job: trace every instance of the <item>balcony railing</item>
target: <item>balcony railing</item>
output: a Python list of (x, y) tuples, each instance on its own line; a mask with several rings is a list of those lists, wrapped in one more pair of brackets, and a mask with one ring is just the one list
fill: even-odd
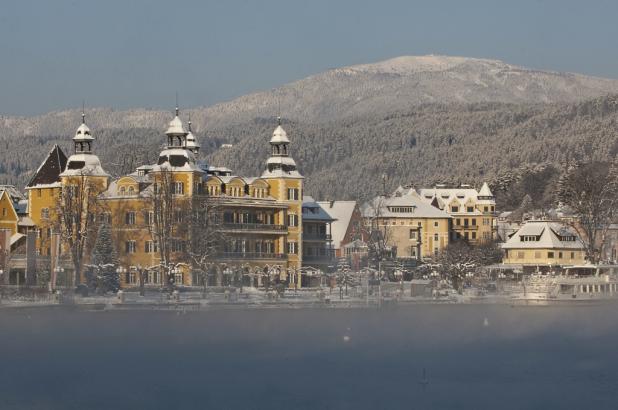
[(246, 231), (262, 231), (281, 232), (285, 232), (288, 228), (284, 225), (267, 224), (255, 223), (223, 223), (221, 227), (225, 230)]
[(306, 233), (303, 235), (303, 239), (308, 240), (310, 240), (331, 241), (333, 237), (329, 234), (310, 234)]
[(334, 263), (336, 259), (335, 259), (334, 255), (303, 255), (303, 263), (312, 263), (329, 264)]
[(287, 255), (285, 254), (274, 253), (252, 252), (222, 252), (217, 255), (217, 259), (246, 260), (251, 260), (255, 259), (264, 260), (270, 259), (271, 260), (282, 260), (286, 259)]

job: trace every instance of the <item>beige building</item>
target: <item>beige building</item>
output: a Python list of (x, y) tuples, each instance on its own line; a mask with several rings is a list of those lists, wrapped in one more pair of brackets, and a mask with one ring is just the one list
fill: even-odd
[(390, 197), (380, 196), (364, 205), (361, 210), (367, 230), (380, 231), (388, 245), (393, 248), (393, 253), (398, 258), (408, 258), (420, 260), (429, 258), (447, 247), (450, 239), (449, 231), (451, 216), (447, 213), (422, 200), (416, 191), (412, 189), (399, 189)]
[(504, 251), (503, 264), (538, 269), (545, 269), (556, 267), (579, 265), (585, 263), (585, 250), (582, 242), (574, 230), (560, 222), (544, 221), (528, 221), (514, 234), (507, 241), (502, 247)]
[(496, 238), (495, 199), (488, 185), (484, 183), (479, 191), (467, 185), (462, 185), (457, 188), (447, 188), (439, 184), (435, 188), (421, 189), (419, 193), (423, 201), (444, 211), (453, 217), (451, 235), (451, 240), (464, 239), (473, 245), (489, 242)]

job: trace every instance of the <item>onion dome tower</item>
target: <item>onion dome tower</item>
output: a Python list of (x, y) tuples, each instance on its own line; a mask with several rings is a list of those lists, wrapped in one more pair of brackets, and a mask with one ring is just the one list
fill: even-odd
[(195, 166), (195, 155), (192, 149), (187, 146), (187, 137), (190, 133), (185, 130), (183, 123), (179, 117), (179, 110), (177, 106), (175, 112), (175, 116), (169, 124), (165, 133), (167, 137), (167, 145), (165, 149), (161, 151), (157, 165), (163, 165), (168, 163), (175, 168), (188, 166), (189, 168)]
[(74, 154), (69, 157), (65, 169), (60, 176), (73, 176), (77, 175), (101, 177), (109, 178), (109, 175), (102, 168), (100, 160), (93, 152), (94, 136), (93, 138), (90, 128), (86, 125), (84, 109), (82, 112), (82, 122), (77, 129), (75, 134), (72, 139), (74, 143)]
[(286, 132), (281, 125), (281, 118), (278, 116), (278, 125), (274, 131), (270, 142), (271, 150), (271, 154), (266, 163), (267, 169), (262, 176), (265, 177), (282, 177), (303, 178), (297, 170), (296, 164), (293, 158), (289, 156), (289, 148), (290, 140), (289, 140)]
[(191, 124), (191, 120), (189, 117), (188, 126), (188, 132), (186, 136), (186, 148), (192, 152), (196, 155), (197, 155), (201, 146), (200, 145), (195, 136), (192, 132)]

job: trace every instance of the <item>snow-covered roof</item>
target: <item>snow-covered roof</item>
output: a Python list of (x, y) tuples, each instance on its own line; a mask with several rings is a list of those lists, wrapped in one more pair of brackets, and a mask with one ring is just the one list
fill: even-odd
[[(516, 231), (506, 243), (502, 245), (503, 249), (572, 249), (583, 250), (584, 246), (574, 230), (560, 222), (544, 221), (527, 221), (517, 232)], [(568, 238), (570, 240), (563, 240)]]
[[(184, 148), (165, 148), (159, 155), (159, 164), (152, 166), (152, 171), (170, 170), (173, 171), (193, 171), (201, 173), (205, 172), (195, 164), (195, 156), (193, 152)], [(175, 159), (180, 159), (182, 163), (175, 163)]]
[(84, 175), (89, 176), (97, 176), (108, 177), (110, 176), (102, 167), (97, 155), (85, 153), (81, 153), (77, 154), (74, 154), (69, 157), (65, 170), (59, 176), (80, 176)]
[(331, 222), (335, 220), (330, 215), (321, 207), (319, 203), (315, 201), (313, 197), (309, 196), (303, 196), (302, 211), (303, 216), (303, 220), (312, 221), (316, 221)]
[(73, 138), (74, 141), (93, 141), (94, 139), (91, 134), (91, 131), (89, 127), (84, 123), (82, 123), (77, 129), (74, 137)]
[(481, 188), (478, 193), (478, 196), (485, 197), (493, 197), (493, 195), (487, 183), (488, 182), (484, 182)]
[(271, 156), (273, 157), (269, 157), (267, 161), (267, 165), (270, 164), (279, 164), (283, 165), (296, 167), (296, 164), (293, 158), (289, 157), (275, 156)]
[(394, 195), (389, 197), (381, 196), (375, 198), (362, 206), (361, 211), (364, 217), (371, 218), (380, 217), (427, 218), (452, 218), (449, 214), (423, 201), (418, 194), (414, 190), (410, 190), (406, 195)]
[(190, 130), (186, 137), (186, 147), (189, 149), (199, 149), (201, 146), (194, 135)]
[(261, 177), (264, 178), (281, 178), (300, 179), (304, 179), (304, 177), (296, 170), (288, 171), (284, 171), (281, 169), (276, 169), (272, 171), (268, 170), (264, 171)]
[(29, 217), (25, 216), (21, 217), (20, 216), (18, 223), (19, 226), (28, 227), (34, 227), (35, 225), (34, 221)]
[(271, 144), (288, 143), (290, 142), (287, 136), (287, 132), (283, 129), (281, 125), (278, 125), (275, 129), (273, 133), (272, 137), (270, 141)]
[(21, 233), (16, 233), (12, 235), (10, 239), (10, 245), (12, 246), (18, 241), (26, 236), (27, 235), (25, 235)]
[(460, 207), (466, 206), (467, 203), (495, 204), (495, 202), (487, 184), (484, 184), (481, 189), (489, 195), (482, 195), (474, 189), (466, 186), (455, 188), (440, 188), (442, 187), (426, 188), (420, 189), (419, 194), (423, 201), (430, 203), (436, 201), (441, 209), (443, 209), (453, 203), (458, 203)]
[(318, 203), (329, 215), (336, 220), (331, 225), (331, 232), (334, 248), (339, 249), (347, 231), (353, 214), (357, 204), (356, 201), (319, 201)]
[(176, 115), (169, 124), (167, 131), (165, 132), (167, 135), (174, 134), (179, 134), (186, 135), (187, 133), (185, 130), (182, 121), (178, 116), (176, 113)]

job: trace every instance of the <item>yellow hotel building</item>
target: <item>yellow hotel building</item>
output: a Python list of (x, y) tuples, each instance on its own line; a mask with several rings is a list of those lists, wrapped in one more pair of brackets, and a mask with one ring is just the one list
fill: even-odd
[[(54, 256), (54, 233), (61, 222), (58, 205), (63, 191), (81, 181), (87, 181), (89, 191), (96, 195), (96, 216), (88, 215), (100, 222), (109, 223), (120, 265), (124, 268), (120, 278), (122, 286), (132, 286), (138, 283), (139, 273), (147, 270), (146, 283), (161, 286), (162, 280), (156, 268), (162, 263), (157, 241), (152, 229), (153, 199), (165, 178), (169, 179), (175, 205), (173, 239), (168, 264), (176, 264), (175, 284), (189, 286), (201, 284), (203, 279), (198, 276), (186, 252), (189, 241), (189, 229), (183, 229), (183, 203), (188, 203), (197, 195), (205, 195), (216, 200), (221, 219), (219, 227), (226, 239), (220, 250), (212, 258), (218, 269), (236, 267), (250, 274), (251, 285), (262, 285), (262, 273), (274, 275), (291, 286), (302, 286), (305, 281), (300, 272), (303, 260), (303, 214), (302, 209), (303, 179), (289, 150), (290, 141), (279, 120), (270, 140), (271, 154), (261, 175), (256, 177), (235, 176), (228, 168), (208, 166), (200, 163), (196, 159), (200, 146), (189, 126), (186, 130), (177, 110), (165, 133), (167, 142), (156, 163), (141, 166), (128, 175), (113, 179), (104, 169), (94, 150), (95, 139), (84, 119), (73, 137), (74, 153), (68, 159), (58, 146), (54, 146), (27, 186), (28, 198), (28, 214), (37, 229), (37, 255), (50, 258)], [(69, 273), (73, 268), (67, 256), (67, 245), (63, 244), (58, 262)], [(89, 240), (84, 263), (89, 261), (93, 243)], [(215, 275), (214, 284), (220, 284), (220, 275)]]

